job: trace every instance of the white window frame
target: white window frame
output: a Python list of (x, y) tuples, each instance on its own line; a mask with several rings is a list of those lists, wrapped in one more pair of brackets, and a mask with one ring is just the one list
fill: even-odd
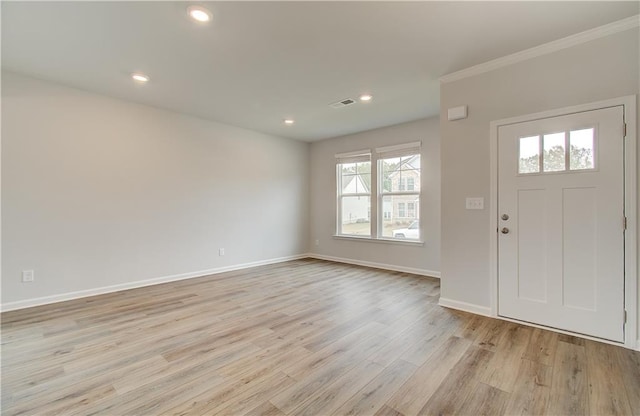
[[(382, 177), (378, 175), (380, 171), (382, 159), (407, 156), (421, 154), (421, 142), (413, 142), (397, 145), (380, 147), (373, 150), (367, 149), (345, 153), (339, 153), (335, 155), (336, 161), (336, 222), (334, 238), (406, 245), (423, 245), (424, 235), (422, 221), (420, 223), (420, 240), (395, 238), (382, 235), (383, 225), (385, 214), (383, 207), (383, 197), (392, 195), (413, 196), (421, 199), (422, 189), (422, 180), (419, 181), (420, 186), (416, 187), (414, 182), (414, 191), (383, 192)], [(368, 196), (370, 200), (370, 235), (366, 236), (349, 234), (342, 234), (342, 198), (347, 196)], [(371, 188), (369, 193), (347, 194), (342, 194), (342, 177), (340, 165), (347, 163), (354, 163), (364, 161), (371, 161)], [(416, 217), (411, 219), (420, 220), (421, 204), (414, 202)], [(420, 172), (421, 176), (423, 169), (421, 165)]]
[[(421, 142), (414, 142), (399, 145), (376, 148), (374, 153), (375, 157), (376, 173), (382, 172), (382, 160), (391, 158), (412, 156), (417, 154), (421, 155)], [(408, 178), (400, 178), (400, 182), (398, 187), (398, 191), (384, 191), (382, 180), (377, 182), (377, 194), (376, 196), (378, 209), (382, 211), (384, 197), (403, 196), (413, 196), (418, 199), (421, 198), (421, 186), (416, 189), (414, 180), (413, 190), (408, 190)], [(382, 235), (383, 229), (383, 218), (377, 218), (377, 235), (379, 239), (401, 240), (405, 240)], [(419, 212), (421, 204), (413, 202), (415, 215), (411, 220), (419, 220), (421, 216)], [(404, 216), (397, 218), (408, 219), (408, 205), (407, 201), (403, 201), (404, 209)], [(410, 241), (423, 241), (422, 220), (419, 229), (419, 239)], [(421, 179), (423, 169), (420, 165), (420, 177)], [(418, 182), (421, 185), (422, 179)]]
[[(373, 207), (371, 188), (368, 193), (363, 192), (349, 193), (342, 193), (342, 173), (341, 168), (342, 164), (355, 163), (370, 162), (373, 170), (373, 163), (371, 160), (371, 150), (369, 149), (359, 151), (336, 154), (336, 173), (337, 195), (336, 199), (337, 203), (336, 228), (336, 236), (352, 238), (370, 238), (373, 234), (371, 217), (372, 218), (373, 214), (370, 210), (369, 215), (369, 225), (370, 223), (369, 235), (342, 234), (342, 230), (343, 221), (342, 214), (343, 197), (368, 197), (370, 207)], [(373, 184), (373, 176), (371, 180)]]

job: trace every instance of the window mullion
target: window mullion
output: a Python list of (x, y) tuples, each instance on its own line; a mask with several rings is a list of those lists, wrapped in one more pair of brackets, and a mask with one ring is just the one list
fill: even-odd
[(341, 164), (336, 164), (337, 189), (336, 190), (337, 200), (336, 209), (337, 209), (336, 213), (337, 215), (333, 218), (336, 218), (335, 231), (336, 234), (341, 234), (342, 230), (341, 231), (342, 221), (342, 209), (343, 203), (342, 198), (343, 200), (342, 191), (342, 181)]
[(378, 197), (379, 193), (378, 174), (378, 159), (376, 154), (374, 153), (371, 158), (371, 184), (370, 188), (371, 196), (370, 202), (371, 212), (370, 222), (371, 230), (371, 238), (378, 238), (379, 220), (379, 208)]

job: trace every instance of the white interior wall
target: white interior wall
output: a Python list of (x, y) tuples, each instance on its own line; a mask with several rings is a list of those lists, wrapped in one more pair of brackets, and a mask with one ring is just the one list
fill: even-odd
[[(298, 255), (306, 253), (308, 240), (309, 144), (281, 138), (81, 91), (4, 71), (2, 82), (2, 305), (38, 303), (37, 299), (121, 285), (130, 285), (140, 281), (222, 268)], [(21, 283), (21, 270), (35, 270), (35, 283)], [(226, 256), (218, 256), (218, 248), (225, 248)]]
[[(440, 139), (438, 118), (430, 118), (312, 143), (311, 150), (311, 216), (310, 245), (311, 253), (320, 257), (348, 259), (353, 262), (382, 265), (401, 270), (408, 270), (428, 275), (439, 276), (440, 268)], [(412, 246), (383, 242), (375, 242), (334, 238), (336, 231), (336, 167), (335, 154), (411, 142), (422, 141), (422, 194), (420, 204), (420, 216), (424, 234), (424, 246)], [(315, 245), (317, 239), (319, 244)]]
[[(639, 32), (636, 28), (482, 74), (441, 84), (442, 180), (442, 297), (477, 310), (488, 309), (490, 305), (490, 255), (489, 210), (473, 211), (465, 210), (465, 197), (474, 196), (489, 198), (490, 186), (489, 122), (496, 120), (639, 93)], [(467, 119), (451, 122), (447, 122), (447, 108), (466, 104), (470, 113)]]

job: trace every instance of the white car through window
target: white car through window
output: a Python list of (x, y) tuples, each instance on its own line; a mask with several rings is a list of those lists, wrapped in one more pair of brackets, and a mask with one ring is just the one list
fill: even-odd
[(392, 231), (393, 238), (419, 239), (420, 235), (419, 225), (419, 221), (417, 220), (411, 223), (407, 228), (396, 229)]

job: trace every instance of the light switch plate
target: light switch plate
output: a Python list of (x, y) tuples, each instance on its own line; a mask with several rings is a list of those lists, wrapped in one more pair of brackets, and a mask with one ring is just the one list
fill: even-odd
[(484, 208), (484, 198), (482, 197), (467, 197), (466, 200), (466, 209), (471, 210), (483, 210)]

